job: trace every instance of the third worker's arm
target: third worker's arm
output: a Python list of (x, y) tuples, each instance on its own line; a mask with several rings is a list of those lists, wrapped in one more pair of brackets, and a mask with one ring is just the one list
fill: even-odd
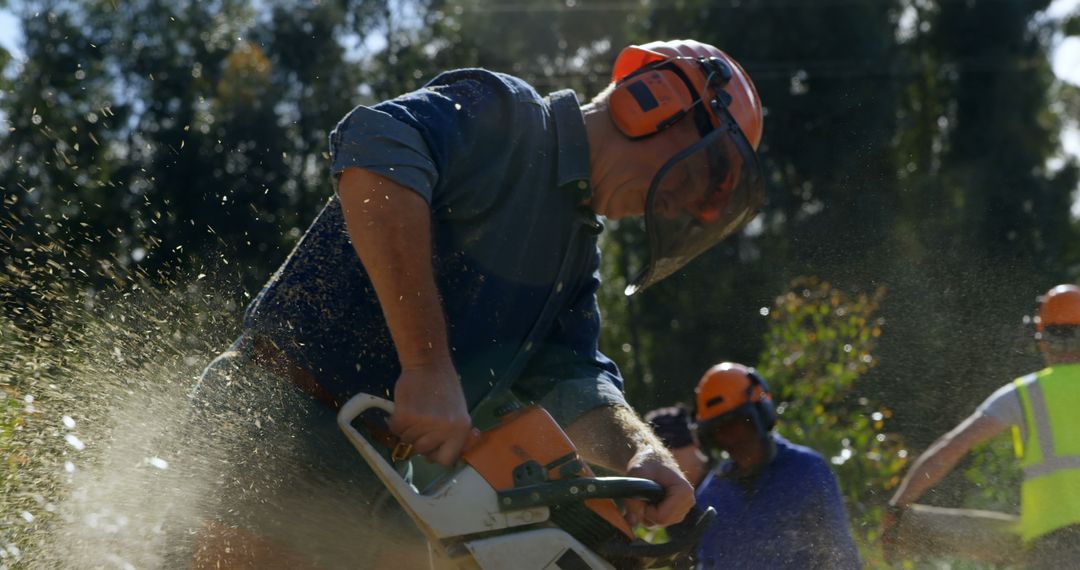
[(450, 355), (442, 306), (433, 275), (431, 235), (431, 212), (427, 201), (413, 190), (379, 175), (360, 168), (348, 168), (343, 171), (338, 184), (338, 191), (349, 236), (374, 286), (400, 361), (401, 373), (395, 387), (395, 410), (389, 426), (418, 453), (446, 466), (456, 460), (468, 437), (471, 424), (464, 395)]
[(962, 457), (975, 446), (1000, 434), (1008, 425), (992, 417), (977, 412), (963, 421), (955, 428), (938, 439), (923, 453), (918, 457), (900, 484), (890, 503), (893, 508), (903, 509), (913, 503), (929, 489), (933, 487), (944, 477), (953, 470)]

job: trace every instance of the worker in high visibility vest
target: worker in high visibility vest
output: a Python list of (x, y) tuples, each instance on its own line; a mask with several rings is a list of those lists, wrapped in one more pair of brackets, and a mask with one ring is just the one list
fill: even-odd
[(1052, 568), (1075, 567), (1080, 563), (1080, 407), (1080, 288), (1070, 284), (1053, 287), (1042, 299), (1036, 323), (1038, 344), (1049, 367), (1017, 379), (994, 392), (972, 415), (939, 439), (916, 460), (891, 500), (883, 526), (883, 538), (887, 547), (903, 511), (952, 470), (960, 459), (973, 447), (1011, 428), (1016, 453), (1023, 469), (1020, 518), (1017, 529), (1024, 543), (1026, 566), (1032, 568)]

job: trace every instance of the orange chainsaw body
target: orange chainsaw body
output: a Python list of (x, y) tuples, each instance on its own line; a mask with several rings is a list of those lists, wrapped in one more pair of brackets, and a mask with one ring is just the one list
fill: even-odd
[[(515, 472), (527, 463), (534, 462), (543, 470), (541, 477), (548, 482), (577, 477), (595, 477), (587, 464), (579, 458), (576, 448), (552, 417), (542, 407), (531, 405), (503, 415), (496, 427), (474, 435), (462, 455), (463, 461), (474, 468), (496, 491), (512, 489), (520, 482), (515, 480)], [(589, 499), (584, 502), (585, 506), (604, 519), (629, 539), (635, 538), (633, 532), (613, 499)]]

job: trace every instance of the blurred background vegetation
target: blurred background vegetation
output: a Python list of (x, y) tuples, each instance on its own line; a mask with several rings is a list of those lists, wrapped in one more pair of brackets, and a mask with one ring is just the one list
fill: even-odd
[[(631, 401), (641, 410), (687, 400), (702, 371), (719, 360), (736, 360), (761, 367), (783, 401), (782, 432), (832, 458), (869, 561), (880, 511), (906, 461), (1003, 383), (1040, 365), (1027, 322), (1037, 295), (1080, 274), (1080, 229), (1072, 213), (1080, 170), (1061, 142), (1080, 117), (1079, 88), (1054, 78), (1050, 50), (1080, 29), (1077, 11), (1049, 14), (1050, 0), (212, 0), (0, 0), (0, 12), (16, 23), (0, 29), (0, 147), (0, 448), (6, 497), (0, 533), (12, 533), (39, 500), (15, 481), (22, 466), (38, 461), (33, 395), (63, 382), (73, 362), (104, 374), (116, 372), (89, 354), (85, 338), (112, 338), (126, 359), (155, 361), (163, 328), (180, 313), (199, 335), (173, 335), (158, 363), (195, 367), (238, 330), (241, 309), (289, 251), (332, 191), (327, 174), (327, 134), (348, 109), (418, 88), (444, 68), (479, 66), (519, 75), (544, 92), (570, 86), (586, 99), (606, 86), (613, 57), (625, 44), (692, 37), (725, 49), (751, 73), (767, 109), (761, 155), (769, 178), (765, 211), (745, 230), (654, 289), (628, 300), (620, 292), (645, 255), (638, 222), (610, 223), (604, 238), (603, 347), (622, 367)], [(1015, 472), (1006, 448), (994, 443), (926, 500), (947, 505), (1016, 509)]]

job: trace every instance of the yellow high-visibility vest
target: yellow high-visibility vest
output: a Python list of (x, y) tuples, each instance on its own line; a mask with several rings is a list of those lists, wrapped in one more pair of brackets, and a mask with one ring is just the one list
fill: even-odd
[(1038, 372), (1034, 381), (1027, 383), (1021, 378), (1014, 381), (1022, 406), (1027, 435), (1025, 442), (1017, 435), (1018, 431), (1014, 426), (1014, 444), (1023, 469), (1019, 531), (1025, 543), (1058, 529), (1080, 523), (1080, 363), (1050, 367)]

